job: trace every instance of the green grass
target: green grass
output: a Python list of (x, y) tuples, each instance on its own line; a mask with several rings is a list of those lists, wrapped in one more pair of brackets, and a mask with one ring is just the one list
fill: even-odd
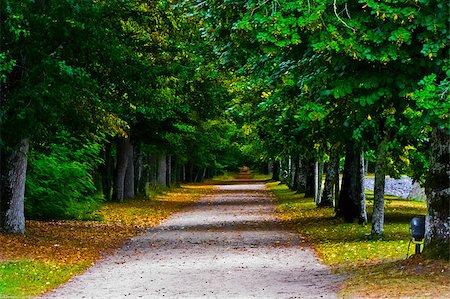
[[(288, 222), (304, 235), (317, 249), (319, 257), (323, 259), (325, 263), (332, 266), (378, 260), (406, 258), (409, 241), (409, 220), (416, 215), (425, 215), (427, 206), (423, 203), (400, 200), (392, 196), (386, 196), (384, 236), (375, 239), (370, 236), (371, 226), (346, 223), (341, 219), (334, 217), (334, 208), (317, 208), (312, 198), (305, 198), (301, 195), (291, 191), (286, 186), (275, 183), (268, 183), (269, 187), (279, 199), (279, 209), (283, 216), (284, 220)], [(373, 204), (373, 193), (368, 192), (367, 197), (368, 216), (370, 220)]]
[[(315, 251), (318, 257), (336, 273), (345, 273), (348, 278), (344, 284), (340, 295), (354, 297), (369, 297), (386, 296), (390, 297), (413, 296), (418, 289), (422, 289), (432, 296), (439, 294), (450, 294), (450, 287), (448, 283), (448, 261), (426, 261), (419, 257), (411, 259), (406, 259), (410, 240), (409, 223), (412, 217), (426, 214), (426, 203), (404, 200), (391, 196), (386, 196), (384, 232), (383, 236), (374, 238), (370, 234), (372, 225), (360, 225), (356, 223), (346, 223), (341, 219), (334, 217), (334, 208), (317, 208), (312, 198), (304, 198), (303, 194), (297, 194), (277, 182), (267, 184), (278, 200), (278, 210), (281, 218), (289, 226), (300, 233), (312, 247)], [(367, 208), (370, 223), (373, 203), (373, 192), (367, 192)], [(409, 255), (413, 253), (415, 246), (411, 244)], [(419, 271), (413, 269), (423, 269)]]
[(72, 276), (87, 267), (83, 265), (76, 266), (70, 265), (65, 266), (53, 264), (40, 261), (24, 260), (14, 261), (0, 262), (0, 296), (5, 298), (10, 297), (27, 297), (31, 295), (37, 295), (48, 290), (52, 289), (68, 280)]

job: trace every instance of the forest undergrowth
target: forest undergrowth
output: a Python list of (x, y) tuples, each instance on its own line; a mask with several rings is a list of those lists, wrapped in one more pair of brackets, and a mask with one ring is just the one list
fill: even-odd
[(97, 212), (97, 216), (102, 221), (27, 221), (27, 229), (25, 235), (13, 235), (0, 233), (0, 294), (0, 298), (36, 296), (54, 288), (65, 282), (73, 276), (84, 271), (98, 260), (118, 248), (127, 239), (138, 234), (145, 229), (156, 225), (174, 213), (192, 204), (199, 198), (212, 190), (213, 186), (201, 185), (186, 185), (152, 197), (139, 197), (121, 202), (107, 203)]
[[(448, 261), (427, 260), (419, 255), (414, 255), (414, 244), (410, 244), (409, 222), (415, 215), (426, 215), (426, 203), (405, 200), (391, 196), (386, 196), (384, 236), (375, 238), (370, 235), (371, 229), (370, 224), (362, 225), (355, 223), (346, 223), (341, 219), (334, 217), (334, 208), (317, 208), (313, 199), (289, 190), (287, 186), (272, 182), (267, 185), (277, 198), (280, 217), (287, 226), (299, 232), (305, 240), (314, 250), (319, 258), (332, 269), (333, 273), (343, 274), (346, 278), (340, 291), (340, 296), (344, 298), (450, 298), (450, 269)], [(373, 201), (373, 193), (367, 192), (368, 215), (370, 220)]]

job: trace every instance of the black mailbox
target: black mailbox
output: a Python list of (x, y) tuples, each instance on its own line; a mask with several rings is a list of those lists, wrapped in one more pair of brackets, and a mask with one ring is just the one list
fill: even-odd
[(410, 221), (410, 225), (412, 237), (414, 240), (415, 241), (419, 242), (424, 239), (425, 231), (425, 216), (416, 216)]

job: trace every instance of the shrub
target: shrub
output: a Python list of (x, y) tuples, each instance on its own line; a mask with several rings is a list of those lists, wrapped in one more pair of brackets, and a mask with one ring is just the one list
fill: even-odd
[[(27, 218), (36, 219), (88, 219), (92, 218), (92, 213), (99, 208), (99, 204), (100, 198), (96, 195), (96, 190), (91, 172), (94, 167), (83, 159), (72, 160), (74, 152), (64, 146), (57, 147), (53, 144), (51, 152), (46, 154), (34, 152), (30, 155), (27, 177), (25, 200), (25, 210)], [(83, 155), (79, 150), (77, 156)]]

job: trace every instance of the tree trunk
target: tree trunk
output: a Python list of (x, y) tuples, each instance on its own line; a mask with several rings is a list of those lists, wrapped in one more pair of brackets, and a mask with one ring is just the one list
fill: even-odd
[(117, 140), (117, 159), (115, 173), (112, 199), (116, 201), (123, 201), (124, 197), (124, 190), (125, 178), (128, 165), (128, 158), (127, 147), (129, 142), (128, 138), (120, 137)]
[(299, 154), (295, 154), (293, 160), (293, 168), (292, 187), (291, 189), (295, 191), (297, 191), (299, 188), (299, 184), (300, 166), (300, 156)]
[(371, 235), (382, 235), (383, 231), (384, 219), (384, 203), (385, 181), (385, 175), (386, 161), (385, 157), (386, 151), (386, 143), (387, 141), (385, 137), (378, 146), (377, 155), (377, 159), (375, 167), (374, 197), (373, 211), (372, 220), (372, 226)]
[(304, 193), (306, 192), (307, 180), (306, 166), (305, 161), (301, 155), (299, 155), (298, 166), (298, 184), (297, 193)]
[(182, 170), (183, 168), (179, 163), (178, 159), (175, 157), (174, 156), (173, 165), (173, 170), (174, 174), (173, 175), (174, 179), (174, 183), (178, 186), (179, 186), (183, 179), (182, 176)]
[(305, 193), (305, 197), (314, 197), (315, 195), (315, 185), (316, 187), (315, 180), (315, 161), (313, 160), (307, 160), (305, 164), (306, 183)]
[(358, 223), (363, 224), (367, 223), (366, 203), (364, 185), (364, 159), (361, 152), (355, 152), (351, 146), (347, 146), (344, 166), (342, 190), (341, 190), (338, 202), (337, 216), (344, 217), (345, 221), (351, 223), (356, 218), (358, 219)]
[(22, 139), (17, 150), (10, 152), (5, 152), (2, 147), (0, 154), (1, 158), (0, 175), (0, 228), (6, 232), (17, 234), (23, 234), (25, 230), (24, 199), (25, 191), (26, 174), (28, 159), (29, 143), (29, 139)]
[(152, 185), (156, 185), (157, 183), (157, 171), (158, 165), (157, 167), (158, 162), (155, 155), (148, 154), (147, 156), (148, 166), (147, 165), (148, 173), (148, 179), (147, 181)]
[(329, 207), (333, 206), (333, 196), (334, 198), (333, 189), (336, 174), (335, 173), (335, 163), (333, 158), (331, 157), (329, 162), (325, 164), (325, 183), (321, 201), (319, 206), (324, 206)]
[(324, 164), (322, 161), (318, 161), (317, 164), (317, 191), (316, 204), (319, 205), (320, 205), (322, 195), (323, 187), (323, 172)]
[(337, 155), (334, 162), (335, 171), (334, 190), (334, 197), (335, 203), (334, 202), (335, 209), (336, 213), (337, 212), (339, 204), (340, 192), (341, 190), (340, 185), (341, 187), (340, 170), (340, 157), (341, 156)]
[(364, 175), (367, 176), (368, 174), (369, 161), (365, 156), (364, 158)]
[(135, 145), (135, 158), (136, 156), (134, 169), (135, 171), (135, 193), (138, 194), (145, 194), (146, 184), (148, 181), (148, 161), (146, 161), (146, 154), (142, 153), (139, 147)]
[(111, 155), (111, 151), (112, 143), (108, 141), (105, 147), (103, 157), (104, 155), (104, 163), (100, 166), (100, 170), (102, 178), (102, 186), (104, 198), (107, 200), (111, 200), (111, 193), (113, 178), (114, 166), (113, 159)]
[(342, 186), (336, 208), (336, 216), (344, 218), (347, 222), (353, 222), (352, 204), (351, 191), (351, 165), (353, 164), (354, 156), (353, 149), (348, 146), (345, 154), (345, 159), (343, 173), (342, 182)]
[(203, 182), (205, 178), (207, 172), (207, 168), (205, 168), (207, 167), (203, 168), (202, 174), (200, 182)]
[(170, 186), (172, 183), (172, 156), (168, 155), (167, 158), (167, 184)]
[(268, 174), (273, 176), (273, 171), (274, 163), (272, 161), (268, 161), (270, 162), (267, 162), (268, 172)]
[(295, 190), (296, 188), (297, 187), (293, 185), (296, 185), (296, 175), (297, 161), (296, 154), (289, 156), (289, 187), (291, 190)]
[(449, 259), (449, 250), (450, 246), (449, 242), (450, 234), (449, 214), (450, 200), (450, 139), (448, 134), (435, 126), (432, 133), (431, 158), (429, 171), (426, 179), (425, 190), (427, 198), (427, 205), (428, 209), (426, 217), (425, 234), (425, 240), (424, 253), (429, 256), (435, 258), (440, 258)]
[(135, 196), (135, 181), (134, 160), (134, 147), (128, 140), (126, 149), (127, 159), (127, 164), (124, 182), (124, 198), (131, 198)]
[(289, 175), (289, 159), (285, 159), (285, 158), (280, 161), (280, 182), (283, 184), (287, 184), (287, 180)]
[(317, 161), (315, 161), (314, 166), (314, 200), (318, 206), (320, 204), (319, 191), (319, 183), (322, 183), (320, 182), (319, 173), (319, 162)]
[(352, 174), (353, 174), (352, 181), (353, 181), (352, 186), (352, 191), (353, 195), (352, 196), (356, 209), (355, 214), (355, 218), (358, 218), (358, 224), (366, 224), (367, 222), (366, 198), (365, 193), (364, 183), (365, 179), (364, 170), (364, 154), (361, 150), (355, 154), (353, 169)]
[(166, 155), (162, 155), (159, 157), (158, 170), (158, 180), (157, 178), (158, 185), (165, 187), (167, 186), (167, 164)]
[(279, 181), (280, 179), (280, 162), (276, 160), (273, 162), (273, 166), (272, 173), (273, 173), (272, 178), (273, 181)]

